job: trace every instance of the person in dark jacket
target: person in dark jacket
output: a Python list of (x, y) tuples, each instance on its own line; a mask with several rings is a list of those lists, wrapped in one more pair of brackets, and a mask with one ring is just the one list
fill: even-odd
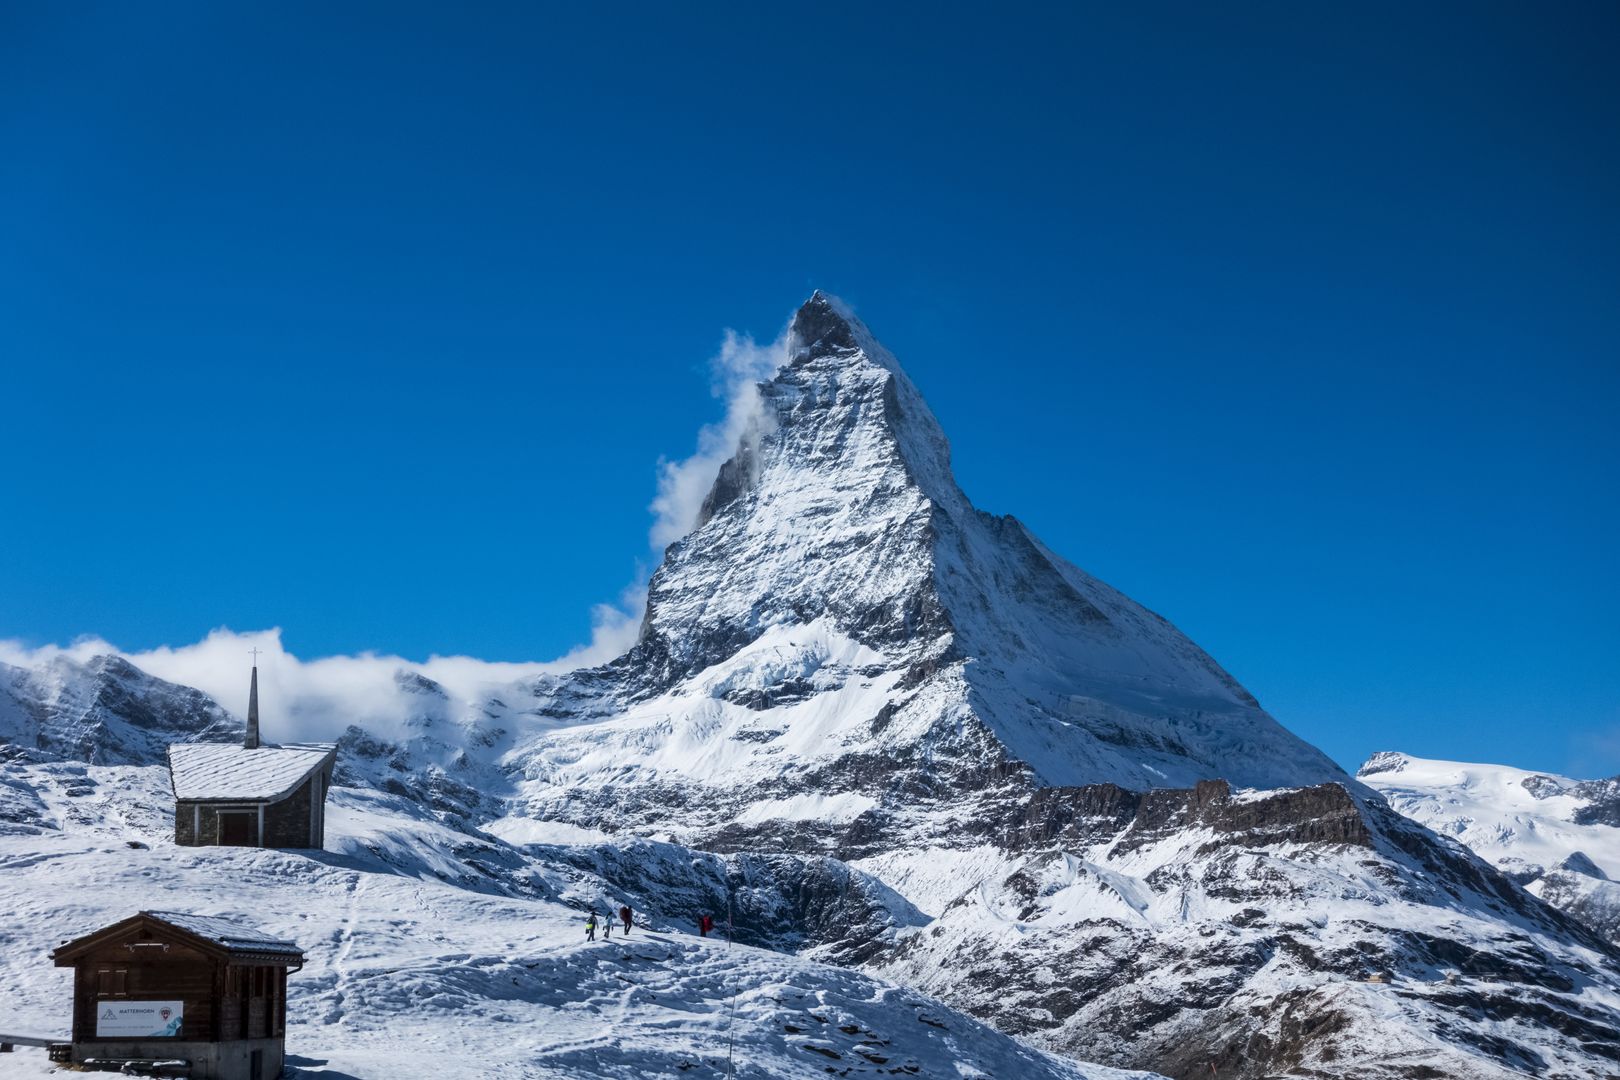
[(618, 913), (623, 925), (625, 935), (630, 931), (632, 923), (632, 910), (628, 904), (620, 906)]
[(586, 920), (586, 927), (587, 941), (594, 942), (597, 925), (597, 916), (593, 909)]
[(711, 916), (705, 913), (700, 918), (699, 922), (700, 936), (707, 937), (708, 933), (713, 929), (713, 920)]

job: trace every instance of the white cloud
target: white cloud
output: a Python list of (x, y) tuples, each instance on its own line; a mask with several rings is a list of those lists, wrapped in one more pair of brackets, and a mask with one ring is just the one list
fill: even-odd
[(638, 638), (641, 621), (646, 608), (648, 580), (643, 574), (638, 580), (625, 588), (616, 603), (596, 604), (592, 610), (592, 632), (590, 641), (571, 650), (562, 657), (545, 665), (551, 671), (566, 671), (603, 664), (616, 658), (633, 646)]
[[(768, 379), (788, 361), (788, 330), (786, 326), (772, 343), (760, 345), (751, 336), (727, 329), (719, 352), (711, 359), (711, 390), (715, 397), (726, 399), (724, 419), (699, 430), (697, 451), (680, 461), (660, 460), (657, 494), (649, 507), (655, 518), (648, 537), (655, 555), (692, 530), (721, 466), (735, 454), (746, 439), (756, 439), (768, 431), (768, 418), (763, 412), (758, 383)], [(634, 645), (646, 607), (648, 575), (644, 574), (622, 592), (617, 604), (598, 605), (593, 611), (592, 641), (563, 657), (575, 667), (607, 662)]]
[[(644, 572), (612, 602), (593, 608), (591, 640), (552, 661), (528, 663), (496, 663), (463, 656), (430, 656), (424, 663), (377, 653), (304, 659), (284, 649), (280, 628), (242, 633), (219, 627), (195, 644), (131, 652), (97, 637), (84, 637), (67, 646), (26, 647), (16, 641), (0, 640), (0, 662), (38, 669), (59, 657), (83, 663), (101, 655), (116, 654), (158, 678), (203, 691), (239, 717), (246, 715), (250, 649), (257, 649), (265, 738), (273, 740), (336, 738), (352, 723), (383, 735), (402, 733), (406, 721), (426, 711), (458, 715), (470, 704), (510, 689), (518, 681), (606, 663), (634, 645), (646, 605), (648, 573)], [(787, 329), (765, 346), (729, 329), (711, 365), (713, 395), (726, 401), (725, 418), (700, 430), (696, 452), (683, 460), (659, 462), (658, 494), (649, 508), (655, 516), (649, 539), (656, 553), (691, 530), (721, 465), (747, 440), (766, 431), (757, 385), (787, 362)], [(401, 671), (414, 671), (442, 685), (450, 700), (442, 703), (400, 690), (395, 678)]]
[(745, 439), (757, 438), (767, 432), (757, 384), (775, 373), (788, 359), (788, 334), (786, 328), (771, 344), (759, 345), (751, 337), (728, 330), (718, 355), (712, 361), (714, 395), (728, 401), (724, 420), (704, 427), (699, 434), (697, 452), (681, 461), (661, 461), (657, 496), (650, 506), (656, 517), (649, 539), (658, 551), (686, 535), (695, 526), (703, 501), (712, 486), (721, 466), (735, 454)]
[[(250, 649), (257, 649), (265, 738), (273, 740), (336, 738), (352, 723), (383, 735), (402, 733), (406, 721), (425, 712), (444, 718), (459, 715), (466, 705), (519, 681), (571, 667), (560, 660), (547, 663), (494, 663), (463, 656), (431, 656), (424, 662), (413, 662), (397, 656), (369, 653), (304, 660), (284, 648), (280, 628), (240, 633), (219, 627), (197, 644), (128, 652), (100, 638), (83, 638), (66, 647), (27, 648), (15, 641), (0, 641), (0, 662), (31, 668), (41, 668), (60, 656), (81, 663), (102, 655), (120, 655), (147, 673), (170, 682), (200, 689), (240, 718), (246, 714)], [(443, 686), (449, 698), (442, 703), (401, 691), (394, 679), (402, 671), (415, 671)]]

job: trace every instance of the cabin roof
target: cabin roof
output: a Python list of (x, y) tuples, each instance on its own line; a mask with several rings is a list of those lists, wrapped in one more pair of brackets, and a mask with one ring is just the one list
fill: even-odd
[(284, 961), (287, 965), (302, 965), (304, 952), (295, 942), (264, 933), (226, 918), (170, 912), (143, 911), (124, 920), (62, 944), (51, 955), (59, 967), (111, 937), (113, 941), (144, 923), (156, 922), (193, 939), (206, 950), (239, 958), (253, 958)]
[(313, 773), (335, 760), (336, 745), (328, 743), (299, 743), (248, 749), (236, 744), (192, 743), (170, 745), (169, 754), (172, 786), (177, 801), (275, 801), (290, 795)]
[(283, 952), (301, 956), (302, 950), (294, 942), (264, 933), (222, 917), (169, 912), (144, 911), (140, 914), (191, 933), (233, 952)]

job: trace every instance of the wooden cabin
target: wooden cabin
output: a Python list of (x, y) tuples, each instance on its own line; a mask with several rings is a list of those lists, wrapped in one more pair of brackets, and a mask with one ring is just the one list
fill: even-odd
[(318, 849), (324, 846), (325, 802), (336, 765), (337, 746), (329, 743), (261, 744), (259, 736), (257, 669), (253, 667), (246, 733), (243, 745), (206, 743), (176, 744), (169, 747), (171, 783), (175, 798), (175, 843), (184, 846), (235, 846)]
[(86, 1066), (119, 1067), (131, 1062), (168, 1062), (166, 1075), (184, 1075), (203, 1080), (270, 1080), (281, 1075), (284, 1056), (287, 976), (303, 966), (303, 952), (295, 943), (264, 934), (225, 918), (148, 911), (59, 946), (51, 955), (56, 966), (75, 968), (72, 1026), (72, 1061)]

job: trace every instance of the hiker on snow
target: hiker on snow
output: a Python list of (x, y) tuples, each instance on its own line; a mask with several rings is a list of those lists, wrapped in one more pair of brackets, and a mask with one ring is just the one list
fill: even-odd
[(611, 906), (608, 906), (608, 913), (605, 917), (603, 923), (603, 941), (610, 940), (612, 927), (615, 923), (611, 913)]
[(632, 911), (629, 905), (625, 904), (620, 907), (618, 914), (623, 924), (624, 932), (626, 935), (630, 931), (632, 923)]
[(699, 922), (700, 936), (707, 937), (708, 933), (713, 929), (713, 920), (711, 916), (705, 913), (700, 918)]
[(589, 915), (586, 924), (587, 941), (594, 942), (597, 924), (597, 916), (593, 909)]

